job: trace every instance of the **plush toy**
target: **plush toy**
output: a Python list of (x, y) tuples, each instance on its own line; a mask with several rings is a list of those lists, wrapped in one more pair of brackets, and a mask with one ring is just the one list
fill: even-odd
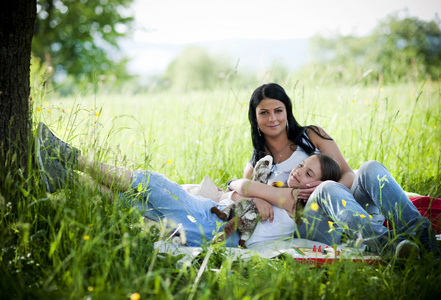
[[(211, 207), (211, 212), (217, 215), (222, 220), (229, 220), (223, 230), (223, 235), (221, 236), (221, 240), (225, 240), (234, 233), (236, 227), (240, 237), (239, 246), (246, 248), (245, 243), (251, 236), (260, 218), (257, 208), (253, 201), (245, 198), (226, 207), (221, 211), (216, 207)], [(252, 180), (266, 184), (270, 175), (272, 166), (273, 158), (269, 154), (258, 161), (255, 166)]]

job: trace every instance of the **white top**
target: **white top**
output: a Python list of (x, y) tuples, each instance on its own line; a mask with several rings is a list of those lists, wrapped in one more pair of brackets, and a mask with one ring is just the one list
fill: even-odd
[(254, 232), (250, 238), (245, 243), (247, 247), (248, 247), (256, 243), (287, 238), (292, 236), (296, 228), (296, 225), (294, 221), (289, 215), (286, 210), (280, 208), (275, 206), (272, 206), (274, 213), (274, 219), (272, 223), (268, 221), (260, 222), (257, 225)]
[(268, 180), (268, 184), (271, 184), (276, 181), (285, 183), (288, 181), (289, 175), (293, 168), (298, 165), (306, 159), (309, 155), (298, 145), (296, 149), (293, 153), (288, 159), (278, 164), (274, 164), (272, 172)]
[[(268, 221), (260, 222), (257, 225), (254, 232), (248, 241), (246, 241), (246, 246), (248, 247), (256, 243), (287, 238), (292, 236), (296, 228), (296, 224), (286, 210), (273, 205), (274, 218), (272, 224)], [(289, 175), (292, 169), (310, 156), (299, 146), (287, 160), (286, 160), (276, 165), (268, 180), (268, 185), (276, 181), (280, 181), (286, 183), (289, 177)], [(319, 152), (317, 149), (315, 152)]]

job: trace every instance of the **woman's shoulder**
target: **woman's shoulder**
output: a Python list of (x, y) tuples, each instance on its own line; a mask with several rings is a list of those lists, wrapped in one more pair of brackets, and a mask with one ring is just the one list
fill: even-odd
[(309, 125), (305, 127), (305, 132), (308, 136), (309, 138), (318, 137), (330, 137), (322, 127), (315, 125)]

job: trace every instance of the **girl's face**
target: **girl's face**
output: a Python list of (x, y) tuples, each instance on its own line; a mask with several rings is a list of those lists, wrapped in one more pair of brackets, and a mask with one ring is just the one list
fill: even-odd
[(291, 172), (287, 183), (288, 187), (295, 188), (306, 188), (306, 184), (321, 180), (322, 175), (320, 162), (318, 156), (311, 156), (306, 159), (299, 165), (293, 168)]
[(286, 131), (287, 117), (286, 109), (284, 104), (280, 101), (275, 99), (265, 98), (259, 104), (256, 108), (256, 115), (257, 123), (261, 132), (265, 135), (271, 137), (275, 137)]

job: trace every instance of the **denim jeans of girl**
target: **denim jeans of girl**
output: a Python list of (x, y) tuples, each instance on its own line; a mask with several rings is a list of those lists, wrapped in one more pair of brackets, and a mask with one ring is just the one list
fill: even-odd
[[(421, 215), (400, 186), (383, 165), (375, 161), (370, 161), (363, 164), (356, 174), (351, 190), (336, 182), (327, 181), (318, 186), (307, 202), (303, 215), (303, 222), (299, 227), (299, 232), (300, 237), (314, 240), (331, 245), (340, 244), (343, 232), (354, 240), (358, 239), (364, 244), (379, 252), (393, 239), (400, 240), (406, 239), (431, 226), (429, 220)], [(385, 219), (395, 226), (395, 233), (383, 225)]]
[[(225, 207), (209, 199), (188, 193), (179, 185), (169, 180), (163, 175), (156, 172), (137, 170), (133, 176), (132, 191), (120, 194), (121, 201), (136, 208), (146, 217), (152, 220), (162, 222), (166, 217), (168, 227), (175, 228), (179, 226), (185, 231), (186, 243), (187, 246), (200, 246), (206, 241), (211, 241), (215, 233), (221, 230), (225, 225), (218, 227), (225, 222), (210, 211), (211, 207), (216, 206), (221, 210)], [(238, 233), (235, 233), (228, 238), (226, 242), (226, 246), (237, 247), (239, 239)]]

